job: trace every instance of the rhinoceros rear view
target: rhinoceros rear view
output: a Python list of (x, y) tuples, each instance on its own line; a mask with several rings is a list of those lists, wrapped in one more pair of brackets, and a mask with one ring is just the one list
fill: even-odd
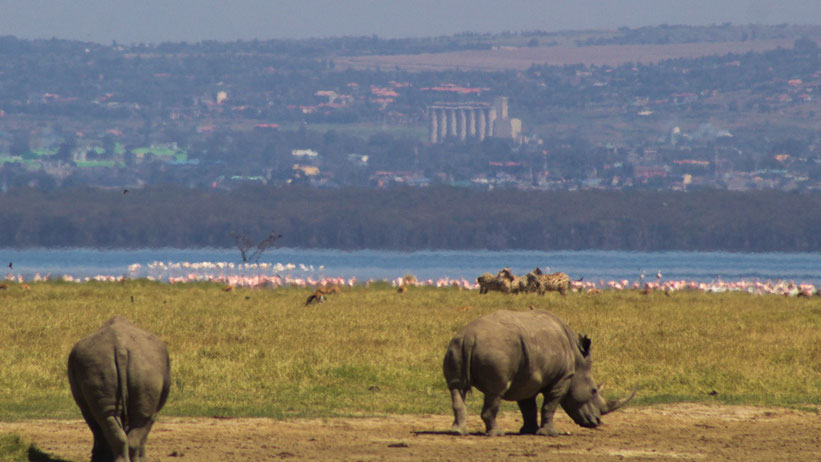
[[(449, 343), (443, 366), (444, 375), (451, 394), (454, 417), (452, 432), (467, 434), (465, 395), (474, 386), (485, 394), (481, 417), (490, 436), (504, 434), (495, 423), (500, 400), (517, 401), (524, 421), (520, 432), (554, 436), (558, 434), (553, 427), (553, 415), (559, 404), (578, 425), (591, 428), (599, 425), (601, 416), (626, 404), (635, 394), (618, 401), (604, 401), (591, 375), (592, 363), (589, 338), (576, 335), (561, 319), (548, 312), (536, 310), (522, 312), (501, 310), (473, 321), (460, 330)], [(537, 409), (536, 398), (541, 393), (544, 397), (541, 413), (541, 421), (537, 423)]]
[(170, 386), (170, 362), (166, 348), (162, 342), (152, 334), (140, 329), (121, 317), (114, 317), (108, 321), (95, 333), (79, 341), (71, 351), (68, 361), (68, 376), (73, 396), (93, 434), (92, 462), (102, 461), (128, 462), (147, 461), (145, 454), (145, 445), (148, 434), (159, 410), (163, 407), (168, 395)]

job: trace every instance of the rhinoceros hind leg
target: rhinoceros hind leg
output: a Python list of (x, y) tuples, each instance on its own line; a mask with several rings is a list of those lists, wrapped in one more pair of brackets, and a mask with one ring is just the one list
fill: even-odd
[(500, 436), (505, 433), (499, 429), (496, 422), (496, 418), (501, 400), (501, 397), (497, 395), (485, 394), (481, 416), (486, 428), (486, 434), (489, 436)]
[[(130, 458), (128, 448), (128, 442), (127, 437), (118, 420), (113, 416), (103, 417), (103, 421), (99, 425), (107, 443), (114, 462), (128, 462)], [(106, 460), (103, 456), (98, 459), (95, 459), (96, 454), (92, 454), (92, 461), (101, 460)]]
[(145, 454), (145, 448), (148, 434), (150, 431), (154, 422), (153, 417), (147, 422), (141, 422), (139, 427), (133, 428), (129, 431), (127, 437), (128, 437), (129, 453), (131, 458), (131, 462), (147, 462), (148, 460)]
[(92, 420), (87, 422), (92, 432), (93, 436), (92, 456), (91, 461), (106, 461), (113, 460), (114, 457), (103, 432), (99, 425)]
[(519, 432), (522, 434), (535, 434), (539, 428), (537, 420), (538, 415), (536, 398), (535, 396), (528, 399), (520, 400), (517, 402), (521, 412), (523, 420), (523, 425)]
[(112, 460), (113, 456), (109, 447), (102, 429), (95, 419), (94, 415), (89, 411), (85, 403), (85, 399), (81, 393), (78, 393), (79, 399), (75, 398), (77, 403), (80, 408), (82, 415), (93, 435), (92, 458), (93, 461), (101, 460)]
[(454, 433), (461, 435), (465, 435), (468, 433), (466, 425), (466, 413), (467, 411), (465, 403), (465, 391), (457, 389), (452, 389), (451, 392), (452, 402), (452, 406), (454, 414), (454, 421), (451, 430)]

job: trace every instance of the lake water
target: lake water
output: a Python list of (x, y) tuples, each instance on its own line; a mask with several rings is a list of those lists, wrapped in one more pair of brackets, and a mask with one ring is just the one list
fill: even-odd
[[(166, 249), (107, 250), (73, 249), (0, 249), (0, 263), (5, 272), (31, 279), (37, 274), (54, 278), (68, 275), (77, 278), (99, 275), (161, 278), (193, 271), (192, 267), (201, 266), (196, 271), (214, 274), (285, 274), (298, 277), (355, 277), (358, 281), (392, 279), (411, 273), (419, 279), (435, 279), (444, 277), (474, 281), (477, 276), (485, 272), (495, 273), (503, 267), (510, 267), (516, 274), (523, 274), (538, 266), (544, 270), (565, 272), (575, 279), (583, 277), (585, 281), (637, 280), (644, 271), (647, 280), (654, 280), (660, 271), (664, 280), (682, 280), (708, 282), (718, 280), (790, 280), (821, 285), (821, 253), (755, 253), (695, 252), (549, 251), (436, 251), (398, 252), (370, 250), (346, 251), (327, 249), (269, 249), (260, 260), (261, 266), (243, 266), (237, 249)], [(221, 263), (203, 269), (200, 262)]]

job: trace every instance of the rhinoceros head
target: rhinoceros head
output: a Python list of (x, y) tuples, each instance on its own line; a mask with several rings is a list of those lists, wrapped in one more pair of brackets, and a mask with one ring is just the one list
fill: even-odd
[(592, 358), (590, 352), (590, 338), (579, 335), (578, 347), (581, 356), (576, 359), (575, 372), (568, 390), (561, 401), (561, 406), (570, 417), (580, 426), (591, 428), (598, 426), (601, 422), (601, 416), (620, 408), (632, 399), (636, 392), (635, 389), (628, 397), (618, 400), (605, 400), (601, 394), (604, 385), (597, 385), (592, 376)]

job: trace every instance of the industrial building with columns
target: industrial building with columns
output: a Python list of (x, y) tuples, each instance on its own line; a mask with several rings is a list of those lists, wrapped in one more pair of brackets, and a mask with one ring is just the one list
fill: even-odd
[(464, 141), (471, 140), (481, 141), (488, 137), (508, 138), (520, 144), (522, 137), (521, 119), (509, 118), (508, 109), (508, 97), (497, 97), (492, 104), (481, 102), (449, 103), (437, 103), (428, 107), (429, 127), (429, 142), (438, 143), (448, 140)]

